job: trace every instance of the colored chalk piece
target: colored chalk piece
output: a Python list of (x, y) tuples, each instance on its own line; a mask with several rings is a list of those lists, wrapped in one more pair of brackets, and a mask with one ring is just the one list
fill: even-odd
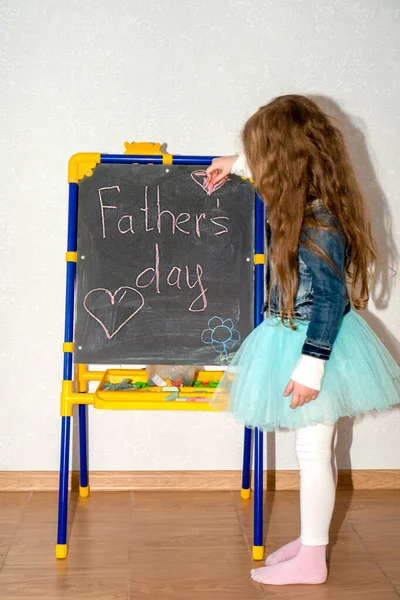
[(122, 382), (116, 383), (112, 383), (108, 381), (105, 382), (102, 389), (106, 391), (135, 391), (138, 387), (130, 381), (132, 380), (126, 378), (121, 381)]
[(188, 402), (194, 402), (192, 403), (201, 402), (209, 402), (209, 400), (207, 398), (199, 396), (200, 397), (192, 397), (188, 399)]
[(166, 385), (166, 381), (156, 374), (152, 378), (152, 383), (157, 386), (160, 387), (164, 386)]

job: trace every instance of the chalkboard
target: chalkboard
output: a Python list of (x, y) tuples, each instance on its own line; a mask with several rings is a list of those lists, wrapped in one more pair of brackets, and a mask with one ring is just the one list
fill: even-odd
[(78, 211), (77, 295), (74, 358), (77, 363), (225, 365), (231, 359), (253, 327), (253, 290), (254, 188), (249, 182), (233, 175), (216, 190), (209, 190), (203, 166), (117, 164), (98, 164), (91, 177), (85, 177), (79, 184)]

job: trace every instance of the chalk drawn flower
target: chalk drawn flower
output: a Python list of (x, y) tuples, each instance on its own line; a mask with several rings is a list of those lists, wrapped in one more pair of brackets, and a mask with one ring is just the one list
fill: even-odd
[(217, 316), (213, 316), (208, 322), (208, 328), (203, 331), (201, 335), (202, 343), (211, 345), (215, 352), (220, 355), (223, 354), (228, 357), (228, 350), (232, 349), (237, 345), (241, 338), (240, 333), (234, 327), (233, 319), (228, 319), (224, 320)]

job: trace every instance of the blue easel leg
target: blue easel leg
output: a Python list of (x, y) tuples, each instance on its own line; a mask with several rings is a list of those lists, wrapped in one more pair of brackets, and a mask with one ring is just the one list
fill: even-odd
[(88, 480), (88, 472), (87, 449), (87, 409), (85, 405), (79, 405), (79, 436), (80, 458), (80, 477), (79, 492), (81, 497), (88, 497), (90, 490)]
[(251, 489), (251, 456), (252, 434), (252, 429), (245, 427), (244, 432), (244, 441), (243, 460), (242, 479), (241, 496), (243, 499), (247, 499), (250, 497)]
[(69, 469), (70, 437), (71, 421), (71, 417), (62, 417), (61, 442), (60, 476), (59, 487), (58, 525), (58, 531), (56, 551), (56, 557), (62, 559), (67, 557), (67, 527), (68, 505), (68, 491)]
[(254, 542), (252, 554), (254, 560), (262, 560), (264, 556), (263, 523), (263, 432), (258, 429), (255, 429), (255, 449), (254, 447), (255, 463), (254, 492)]

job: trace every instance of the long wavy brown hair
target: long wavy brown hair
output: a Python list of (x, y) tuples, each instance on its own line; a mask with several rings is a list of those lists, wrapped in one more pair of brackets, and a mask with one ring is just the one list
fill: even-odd
[(333, 125), (319, 107), (311, 100), (299, 95), (285, 95), (277, 98), (261, 108), (246, 122), (242, 134), (244, 149), (257, 191), (267, 206), (272, 235), (271, 256), (274, 268), (269, 294), (275, 279), (278, 284), (281, 315), (283, 323), (287, 318), (292, 328), (295, 296), (298, 288), (298, 245), (303, 245), (326, 260), (335, 268), (330, 258), (310, 239), (300, 239), (302, 226), (332, 228), (317, 217), (311, 209), (312, 201), (318, 199), (338, 221), (347, 242), (347, 258), (346, 273), (351, 289), (351, 299), (356, 309), (361, 310), (367, 306), (369, 295), (369, 283), (377, 257), (376, 245), (372, 237), (369, 216), (365, 202), (356, 180), (341, 132)]

